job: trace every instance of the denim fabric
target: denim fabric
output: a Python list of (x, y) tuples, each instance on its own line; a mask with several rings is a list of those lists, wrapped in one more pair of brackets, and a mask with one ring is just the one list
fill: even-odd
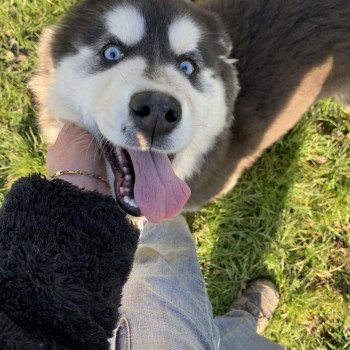
[(131, 275), (123, 290), (122, 306), (120, 310), (121, 316), (116, 332), (116, 349), (127, 350), (215, 350), (241, 349), (248, 350), (279, 350), (283, 348), (257, 334), (255, 328), (255, 320), (249, 313), (237, 310), (229, 312), (224, 316), (213, 318), (211, 305), (209, 301), (197, 258), (195, 245), (185, 219), (179, 215), (158, 225), (147, 223), (142, 232)]

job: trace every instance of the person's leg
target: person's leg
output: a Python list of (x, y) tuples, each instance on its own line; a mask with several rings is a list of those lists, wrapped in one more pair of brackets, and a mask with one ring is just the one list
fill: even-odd
[[(240, 341), (244, 341), (243, 349), (276, 349), (273, 347), (268, 348), (261, 345), (268, 341), (253, 332), (254, 327), (244, 320), (248, 318), (241, 310), (242, 317), (236, 316), (232, 318), (232, 327), (235, 328), (235, 324), (242, 322), (242, 327), (237, 327), (237, 339), (233, 332), (229, 332), (229, 321), (225, 318), (218, 318), (213, 323), (211, 306), (207, 294), (197, 258), (195, 245), (188, 227), (184, 218), (179, 216), (168, 220), (159, 225), (147, 224), (141, 235), (139, 247), (136, 253), (134, 265), (131, 275), (123, 291), (122, 305), (120, 311), (123, 316), (117, 329), (117, 349), (143, 350), (200, 349), (218, 349), (220, 338), (219, 333), (223, 332), (221, 338), (221, 344), (226, 344), (228, 337), (232, 337), (233, 344), (228, 349), (241, 349)], [(249, 337), (241, 338), (240, 334), (244, 329), (246, 324)]]
[(184, 217), (175, 217), (158, 225), (148, 224), (143, 229), (131, 274), (123, 290), (122, 306), (119, 311), (125, 316), (124, 323), (117, 339), (120, 349), (128, 349), (126, 338), (125, 326), (127, 321), (130, 332), (130, 349), (134, 350), (201, 349), (215, 349), (213, 329), (211, 320), (212, 316), (211, 306), (208, 301), (204, 284), (197, 260), (195, 246)]

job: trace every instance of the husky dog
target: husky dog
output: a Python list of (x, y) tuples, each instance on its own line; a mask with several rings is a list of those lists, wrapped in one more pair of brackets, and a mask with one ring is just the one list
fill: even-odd
[(116, 199), (123, 210), (134, 216), (143, 214), (151, 221), (158, 222), (178, 212), (183, 208), (196, 208), (232, 188), (244, 169), (250, 166), (263, 151), (296, 124), (306, 110), (319, 99), (333, 95), (350, 104), (350, 1), (340, 0), (213, 0), (198, 6), (183, 0), (84, 0), (76, 5), (62, 22), (46, 30), (41, 40), (39, 73), (30, 83), (40, 105), (39, 123), (48, 143), (54, 142), (63, 120), (70, 120), (88, 129), (104, 146)]

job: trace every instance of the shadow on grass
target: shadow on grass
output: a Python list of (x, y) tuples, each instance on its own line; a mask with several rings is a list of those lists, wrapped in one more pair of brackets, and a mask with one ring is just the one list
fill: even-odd
[[(254, 166), (243, 175), (238, 184), (230, 194), (190, 217), (190, 225), (197, 241), (198, 253), (211, 302), (216, 315), (225, 313), (232, 302), (243, 283), (258, 277), (267, 277), (273, 280), (279, 279), (275, 272), (269, 268), (268, 260), (276, 258), (271, 252), (275, 243), (276, 233), (280, 225), (283, 212), (287, 208), (286, 201), (289, 189), (294, 183), (294, 168), (303, 136), (298, 127), (271, 148), (267, 150)], [(209, 240), (214, 243), (210, 245)]]
[(26, 113), (23, 116), (23, 121), (21, 125), (18, 129), (19, 134), (23, 136), (28, 133), (28, 132), (30, 128), (33, 134), (38, 140), (42, 138), (37, 119), (37, 112), (33, 106), (32, 102), (31, 105), (27, 107)]

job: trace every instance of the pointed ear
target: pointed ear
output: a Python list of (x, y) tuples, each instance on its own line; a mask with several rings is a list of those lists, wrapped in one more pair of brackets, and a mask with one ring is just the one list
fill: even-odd
[(230, 57), (232, 49), (232, 43), (230, 38), (228, 34), (224, 32), (219, 40), (219, 44), (223, 47), (224, 51), (224, 54), (219, 56), (219, 58), (223, 60), (226, 63), (232, 65), (239, 61), (237, 59)]
[(220, 17), (216, 14), (212, 13), (209, 8), (209, 12), (213, 18), (212, 18), (214, 22), (214, 26), (216, 27), (217, 37), (216, 42), (220, 45), (221, 51), (220, 49), (220, 54), (226, 56), (227, 58), (231, 54), (232, 48), (232, 40), (229, 34), (228, 33), (226, 28)]
[(54, 68), (54, 64), (51, 52), (52, 52), (52, 43), (53, 35), (57, 27), (57, 26), (53, 25), (44, 29), (40, 39), (39, 46), (39, 69), (41, 74), (49, 74), (53, 72)]
[(29, 88), (34, 104), (41, 106), (45, 104), (47, 93), (48, 88), (50, 85), (54, 71), (54, 64), (52, 54), (52, 47), (51, 49), (53, 35), (55, 30), (55, 26), (50, 26), (52, 27), (45, 28), (42, 33), (40, 38), (38, 50), (38, 56), (39, 60), (38, 65), (36, 69), (35, 74), (29, 82)]
[(224, 32), (219, 40), (220, 45), (225, 49), (225, 56), (229, 56), (232, 50), (232, 44), (231, 39), (228, 34)]
[(57, 26), (52, 26), (45, 29), (44, 30), (41, 36), (39, 44), (39, 64), (34, 76), (29, 82), (29, 89), (32, 101), (36, 106), (38, 110), (38, 122), (41, 130), (48, 145), (48, 146), (54, 143), (60, 130), (56, 121), (50, 114), (47, 107), (47, 101), (49, 89), (53, 83), (53, 76), (55, 71), (54, 62), (52, 55), (52, 44), (53, 36)]

